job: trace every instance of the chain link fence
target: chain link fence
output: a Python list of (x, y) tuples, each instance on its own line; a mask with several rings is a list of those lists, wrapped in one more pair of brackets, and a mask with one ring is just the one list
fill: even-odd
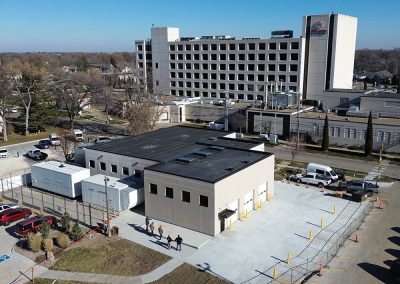
[[(106, 217), (106, 213), (104, 209), (90, 204), (58, 195), (48, 192), (25, 186), (24, 181), (18, 182), (14, 177), (10, 180), (14, 181), (11, 186), (9, 177), (7, 182), (10, 186), (1, 188), (1, 197), (15, 203), (41, 211), (45, 213), (60, 217), (65, 211), (70, 215), (72, 220), (90, 228), (99, 224), (97, 223), (103, 223)], [(0, 179), (0, 182), (6, 183), (5, 179)]]

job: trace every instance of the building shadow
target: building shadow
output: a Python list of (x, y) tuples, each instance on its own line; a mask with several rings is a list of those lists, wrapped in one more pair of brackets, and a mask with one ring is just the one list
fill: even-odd
[(394, 282), (391, 276), (390, 271), (389, 269), (378, 265), (365, 262), (361, 263), (358, 263), (358, 266), (373, 276), (380, 281), (384, 283), (394, 283)]
[(388, 237), (388, 240), (397, 245), (398, 246), (400, 246), (400, 236), (391, 236), (393, 237)]
[(395, 232), (400, 234), (400, 227), (392, 227), (391, 230), (395, 231)]
[(133, 208), (129, 209), (130, 211), (140, 215), (145, 216), (145, 206), (143, 202), (142, 204)]
[(385, 249), (385, 253), (386, 252), (391, 255), (395, 257), (396, 258), (400, 258), (400, 250), (394, 249)]

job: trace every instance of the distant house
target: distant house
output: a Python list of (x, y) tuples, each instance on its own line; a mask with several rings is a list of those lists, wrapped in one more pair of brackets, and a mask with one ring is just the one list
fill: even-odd
[(391, 84), (392, 82), (393, 74), (386, 70), (382, 70), (368, 75), (366, 78), (367, 82), (373, 83), (386, 84)]
[(136, 76), (134, 72), (133, 68), (127, 66), (123, 68), (118, 76), (118, 79), (121, 81), (127, 82), (129, 80), (134, 80), (132, 81), (136, 82)]

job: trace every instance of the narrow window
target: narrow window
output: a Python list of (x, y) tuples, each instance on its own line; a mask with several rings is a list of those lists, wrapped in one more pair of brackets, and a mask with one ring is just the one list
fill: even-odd
[(200, 195), (199, 204), (199, 205), (204, 207), (208, 207), (208, 197), (206, 196)]
[(150, 192), (151, 194), (155, 194), (156, 196), (157, 192), (157, 185), (155, 184), (150, 183)]
[(100, 162), (100, 169), (104, 171), (106, 170), (106, 164), (104, 162)]
[(173, 198), (173, 188), (167, 187), (166, 186), (165, 196), (168, 198)]
[(123, 175), (124, 175), (128, 176), (129, 174), (129, 168), (127, 167), (123, 167)]
[(184, 191), (182, 191), (182, 201), (184, 202), (186, 202), (190, 203), (190, 192)]
[(89, 165), (91, 168), (95, 168), (95, 161), (94, 160), (90, 160)]
[(112, 163), (111, 167), (111, 171), (114, 173), (117, 173), (117, 165), (113, 165)]

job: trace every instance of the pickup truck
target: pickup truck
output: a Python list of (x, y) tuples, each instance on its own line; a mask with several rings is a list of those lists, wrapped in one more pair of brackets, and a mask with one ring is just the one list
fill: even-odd
[(295, 180), (300, 183), (300, 182), (310, 184), (316, 185), (321, 188), (325, 186), (327, 186), (331, 183), (331, 179), (330, 178), (323, 175), (318, 174), (314, 173), (307, 173), (305, 174), (296, 174), (294, 177)]
[(354, 180), (350, 182), (340, 182), (339, 184), (339, 188), (343, 190), (345, 190), (349, 193), (358, 192), (358, 191), (362, 191), (366, 193), (370, 196), (379, 193), (379, 187), (380, 186), (375, 183), (370, 182), (362, 180)]
[(37, 150), (29, 150), (26, 155), (30, 158), (36, 160), (43, 160), (47, 158), (48, 156), (48, 154), (36, 149)]

